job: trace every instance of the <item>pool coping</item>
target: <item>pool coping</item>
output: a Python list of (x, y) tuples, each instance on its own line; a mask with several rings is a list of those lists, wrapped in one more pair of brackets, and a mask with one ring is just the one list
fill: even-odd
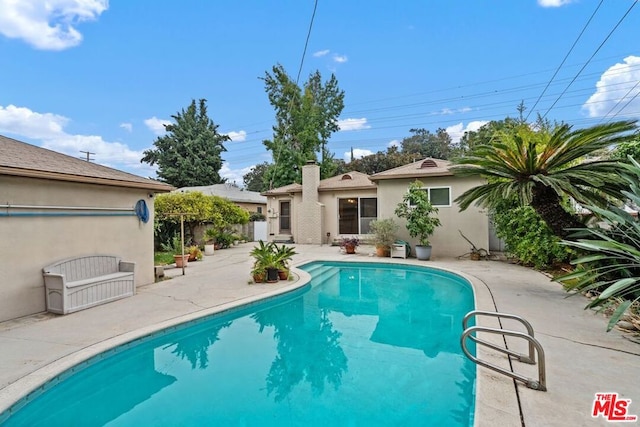
[[(27, 405), (31, 396), (48, 386), (52, 380), (69, 370), (113, 348), (138, 340), (165, 329), (208, 316), (221, 313), (279, 296), (302, 288), (310, 282), (310, 275), (297, 267), (313, 261), (322, 262), (334, 262), (329, 259), (315, 259), (296, 262), (292, 269), (295, 279), (285, 286), (184, 314), (150, 325), (132, 330), (100, 341), (49, 362), (10, 384), (0, 390), (0, 414), (22, 401)], [(480, 369), (476, 365), (476, 381), (474, 425), (519, 425), (521, 418), (517, 397), (515, 383), (486, 369)], [(470, 283), (473, 290), (476, 310), (497, 311), (488, 285), (475, 276), (450, 268), (425, 264), (412, 259), (362, 258), (340, 261), (343, 262), (389, 263), (390, 264), (415, 266), (444, 271), (458, 275)], [(482, 346), (477, 346), (477, 357), (510, 370), (510, 366), (504, 364), (507, 360), (503, 354), (490, 351)], [(498, 327), (498, 321), (494, 318), (479, 317), (475, 324), (490, 327)], [(491, 400), (484, 398), (491, 395)], [(16, 410), (20, 409), (23, 405), (19, 405)]]

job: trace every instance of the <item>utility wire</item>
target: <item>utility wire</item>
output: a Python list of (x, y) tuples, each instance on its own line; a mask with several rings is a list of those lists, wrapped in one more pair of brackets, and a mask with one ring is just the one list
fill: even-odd
[(527, 121), (530, 115), (535, 109), (542, 97), (546, 92), (549, 86), (556, 76), (566, 61), (583, 34), (595, 15), (605, 0), (601, 0), (589, 19), (582, 29), (580, 33), (567, 53), (561, 63), (557, 68), (553, 75), (532, 107), (524, 120)]
[(638, 0), (635, 0), (626, 12), (620, 19), (614, 27), (609, 33), (606, 37), (601, 43), (592, 55), (583, 66), (565, 89), (549, 108), (542, 117), (543, 120), (551, 110), (561, 98), (568, 89), (578, 77), (581, 73), (591, 61), (613, 33), (627, 16), (636, 4)]
[[(621, 109), (608, 120), (608, 122), (609, 122), (622, 113), (627, 106), (636, 98), (640, 95), (640, 91), (638, 91), (633, 97), (629, 99)], [(640, 79), (628, 93), (619, 101), (618, 102), (614, 107), (614, 108), (640, 84)], [(607, 116), (613, 109), (612, 107), (612, 110), (607, 113)], [(606, 119), (606, 114), (605, 117)]]

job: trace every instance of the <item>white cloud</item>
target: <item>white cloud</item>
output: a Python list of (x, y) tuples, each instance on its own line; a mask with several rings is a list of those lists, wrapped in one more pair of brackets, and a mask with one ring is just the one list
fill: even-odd
[(321, 50), (314, 53), (313, 54), (314, 57), (320, 57), (325, 56), (330, 53), (330, 50), (328, 49), (324, 50)]
[[(621, 118), (629, 115), (633, 112), (637, 117), (640, 110), (640, 86), (635, 86), (640, 79), (640, 57), (636, 56), (629, 56), (624, 58), (624, 62), (613, 65), (604, 72), (596, 84), (596, 90), (583, 105), (582, 109), (587, 112), (589, 117), (601, 117), (607, 114), (611, 111), (611, 115), (616, 115)], [(638, 96), (627, 105), (626, 105), (634, 96)], [(624, 111), (619, 110), (624, 107)]]
[(344, 160), (347, 162), (351, 161), (351, 156), (353, 151), (353, 155), (354, 159), (357, 159), (373, 154), (372, 150), (354, 148), (352, 151), (345, 152), (344, 155)]
[(37, 49), (46, 50), (62, 50), (76, 46), (82, 41), (82, 35), (75, 27), (79, 22), (94, 20), (108, 8), (108, 0), (0, 0), (0, 33), (9, 38), (22, 39)]
[(132, 132), (133, 128), (133, 127), (132, 123), (121, 123), (119, 126), (119, 127), (124, 129), (128, 131), (128, 132)]
[(155, 174), (154, 169), (140, 163), (143, 152), (132, 150), (124, 144), (117, 142), (110, 142), (103, 140), (101, 136), (89, 135), (76, 135), (65, 133), (64, 126), (70, 122), (68, 118), (56, 114), (35, 112), (27, 108), (10, 105), (5, 108), (0, 105), (0, 132), (13, 134), (22, 137), (39, 140), (42, 142), (42, 147), (46, 148), (76, 157), (81, 155), (80, 151), (88, 151), (94, 154), (95, 161), (102, 165), (133, 170), (140, 174), (147, 176)]
[(464, 107), (456, 109), (452, 109), (446, 107), (438, 111), (429, 113), (430, 116), (441, 115), (452, 115), (458, 113), (464, 113), (472, 111), (472, 107)]
[(454, 125), (450, 126), (445, 129), (451, 138), (452, 139), (452, 143), (457, 144), (460, 140), (464, 133), (470, 131), (476, 131), (482, 126), (489, 121), (473, 121), (468, 123), (466, 127), (461, 123)]
[(571, 3), (575, 1), (576, 0), (538, 0), (538, 5), (544, 7), (560, 7)]
[(347, 131), (367, 129), (371, 128), (371, 126), (367, 124), (367, 118), (346, 118), (348, 119), (338, 120), (338, 126), (340, 127), (340, 131)]
[(387, 147), (400, 147), (400, 141), (396, 139), (395, 139), (391, 141), (387, 144)]
[(347, 55), (342, 55), (334, 54), (333, 56), (333, 60), (338, 63), (345, 63), (349, 60), (348, 59)]
[(166, 132), (165, 125), (171, 124), (172, 122), (168, 120), (158, 119), (157, 117), (153, 116), (154, 117), (144, 120), (144, 124), (153, 132), (157, 135), (164, 135)]
[(233, 131), (229, 132), (226, 134), (230, 137), (233, 142), (241, 142), (246, 140), (247, 133), (243, 130), (242, 130), (238, 132)]
[(242, 188), (243, 184), (243, 176), (250, 172), (255, 165), (252, 165), (244, 168), (236, 169), (231, 169), (229, 162), (224, 162), (221, 168), (219, 173), (221, 177), (226, 178), (228, 183), (234, 183)]

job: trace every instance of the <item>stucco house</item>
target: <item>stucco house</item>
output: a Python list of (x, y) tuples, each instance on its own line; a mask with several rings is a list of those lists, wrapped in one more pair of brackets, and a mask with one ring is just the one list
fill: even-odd
[[(45, 294), (42, 268), (63, 259), (87, 255), (106, 254), (118, 256), (123, 260), (135, 262), (135, 286), (154, 282), (153, 237), (154, 194), (171, 191), (173, 187), (165, 184), (28, 144), (0, 135), (0, 246), (3, 257), (0, 263), (0, 321), (45, 311)], [(148, 221), (144, 222), (136, 212), (135, 205), (147, 207)]]
[(468, 189), (483, 183), (482, 179), (456, 176), (450, 170), (451, 163), (444, 160), (428, 158), (403, 166), (378, 173), (371, 176), (358, 172), (352, 172), (321, 180), (319, 166), (312, 162), (303, 167), (302, 184), (291, 184), (262, 193), (267, 197), (267, 219), (270, 240), (283, 241), (289, 240), (299, 244), (323, 244), (344, 236), (359, 236), (366, 239), (370, 231), (369, 224), (373, 219), (394, 218), (399, 225), (397, 237), (408, 242), (413, 246), (418, 242), (410, 237), (406, 229), (404, 220), (396, 217), (394, 210), (413, 181), (420, 180), (428, 193), (431, 201), (439, 210), (438, 216), (442, 224), (430, 239), (433, 246), (433, 256), (458, 256), (469, 252), (469, 244), (460, 235), (459, 230), (479, 248), (489, 248), (489, 219), (485, 211), (473, 206), (461, 213), (453, 200)]

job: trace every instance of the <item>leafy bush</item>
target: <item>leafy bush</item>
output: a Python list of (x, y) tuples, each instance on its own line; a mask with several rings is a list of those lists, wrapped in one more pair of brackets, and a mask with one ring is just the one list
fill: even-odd
[(251, 212), (249, 218), (249, 222), (261, 221), (265, 221), (266, 219), (265, 215), (261, 213), (255, 212)]
[[(573, 261), (578, 267), (575, 272), (555, 279), (569, 286), (568, 290), (579, 292), (595, 291), (600, 293), (588, 304), (587, 308), (618, 306), (611, 317), (607, 330), (611, 330), (629, 308), (635, 303), (640, 302), (640, 222), (622, 209), (611, 207), (607, 210), (591, 206), (587, 207), (609, 225), (605, 228), (586, 228), (575, 233), (576, 241), (564, 241), (563, 243), (587, 252), (587, 255)], [(640, 204), (640, 188), (637, 183), (640, 179), (640, 164), (632, 160), (632, 164), (623, 166), (626, 171), (624, 175), (630, 186), (629, 191), (622, 192), (635, 204)]]
[(531, 206), (519, 206), (515, 200), (504, 200), (492, 209), (492, 215), (498, 237), (504, 239), (507, 251), (514, 256), (522, 263), (526, 265), (532, 265), (538, 269), (543, 269), (559, 262), (565, 262), (570, 258), (571, 252), (567, 247), (561, 244), (561, 239), (556, 236)]

